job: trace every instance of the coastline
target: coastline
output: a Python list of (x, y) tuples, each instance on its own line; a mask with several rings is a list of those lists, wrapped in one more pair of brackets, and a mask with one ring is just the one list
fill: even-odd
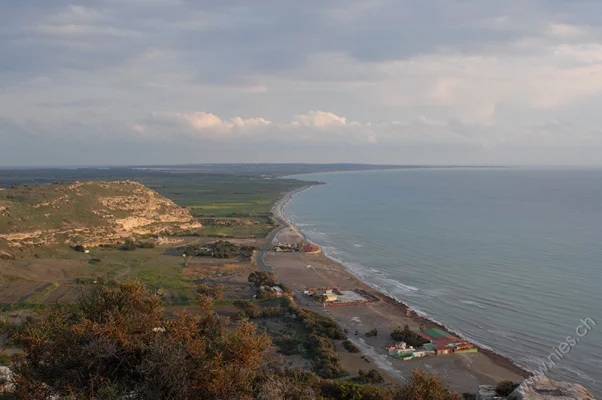
[[(371, 292), (381, 299), (382, 302), (389, 304), (399, 311), (400, 314), (405, 315), (408, 309), (412, 311), (411, 319), (417, 324), (442, 329), (462, 338), (467, 341), (474, 344), (479, 350), (479, 352), (485, 356), (495, 365), (510, 371), (524, 379), (531, 377), (533, 373), (515, 362), (508, 356), (501, 354), (490, 348), (475, 343), (468, 337), (446, 327), (443, 323), (433, 320), (426, 315), (419, 315), (408, 304), (401, 300), (384, 293), (369, 282), (364, 281), (356, 275), (342, 263), (324, 253), (322, 253), (325, 258), (342, 269), (348, 274), (371, 288)], [(270, 242), (281, 232), (287, 228), (292, 230), (305, 240), (306, 238), (305, 234), (286, 217), (283, 210), (286, 204), (291, 201), (294, 195), (311, 187), (319, 183), (310, 184), (286, 193), (276, 202), (272, 208), (272, 212), (279, 223), (281, 227), (274, 231), (271, 237)]]

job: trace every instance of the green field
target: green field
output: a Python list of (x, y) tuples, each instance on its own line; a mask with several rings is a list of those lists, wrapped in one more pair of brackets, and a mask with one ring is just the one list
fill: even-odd
[[(42, 229), (60, 227), (62, 222), (73, 217), (69, 215), (42, 215), (53, 211), (34, 209), (34, 213), (21, 216), (16, 202), (22, 197), (33, 204), (53, 201), (57, 196), (52, 182), (99, 180), (127, 180), (140, 182), (149, 188), (170, 199), (180, 206), (189, 208), (193, 216), (203, 224), (203, 229), (191, 233), (189, 237), (181, 237), (186, 241), (210, 241), (216, 238), (265, 238), (277, 225), (271, 216), (271, 207), (284, 193), (306, 185), (306, 181), (249, 173), (244, 174), (147, 171), (128, 169), (94, 170), (88, 169), (81, 175), (77, 170), (21, 171), (0, 172), (0, 187), (10, 186), (6, 182), (14, 182), (15, 177), (21, 179), (15, 184), (24, 185), (4, 193), (15, 197), (5, 199), (8, 209), (28, 227), (33, 228), (40, 223)], [(169, 246), (131, 251), (119, 251), (114, 249), (92, 248), (89, 255), (74, 251), (66, 245), (38, 246), (8, 262), (11, 269), (0, 276), (1, 281), (20, 280), (32, 280), (50, 284), (28, 298), (27, 303), (44, 303), (66, 291), (73, 285), (88, 284), (99, 278), (138, 279), (152, 289), (161, 290), (172, 303), (186, 303), (194, 298), (195, 280), (183, 274), (184, 262), (181, 256), (169, 254)], [(91, 192), (84, 197), (72, 196), (77, 217), (82, 220), (97, 217), (90, 211), (95, 209), (95, 195), (119, 195), (119, 192)], [(23, 293), (15, 292), (17, 297), (27, 294), (24, 286)]]

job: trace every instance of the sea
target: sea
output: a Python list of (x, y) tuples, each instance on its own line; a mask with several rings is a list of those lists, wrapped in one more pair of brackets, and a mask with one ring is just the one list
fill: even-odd
[(598, 397), (602, 399), (602, 169), (570, 168), (426, 168), (296, 175), (297, 179), (325, 182), (295, 194), (284, 208), (284, 215), (303, 231), (309, 240), (321, 246), (326, 255), (342, 263), (357, 276), (387, 294), (406, 303), (418, 313), (442, 324), (460, 335), (511, 359), (517, 364), (555, 379), (582, 384)]

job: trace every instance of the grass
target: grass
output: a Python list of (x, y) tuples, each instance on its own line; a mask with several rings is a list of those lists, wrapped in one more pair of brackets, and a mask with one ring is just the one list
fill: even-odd
[[(188, 207), (192, 215), (202, 222), (214, 220), (214, 224), (204, 223), (204, 228), (195, 234), (206, 237), (249, 238), (264, 238), (276, 227), (270, 217), (270, 211), (274, 203), (286, 192), (308, 184), (300, 180), (279, 178), (262, 172), (236, 173), (208, 173), (149, 171), (126, 169), (97, 170), (93, 169), (76, 170), (20, 171), (5, 174), (0, 170), (0, 187), (23, 183), (34, 186), (21, 187), (1, 192), (0, 202), (10, 203), (9, 207), (19, 217), (22, 210), (17, 205), (18, 201), (30, 205), (50, 202), (57, 199), (56, 185), (45, 185), (53, 181), (128, 180), (140, 182), (183, 207)], [(165, 248), (140, 249), (130, 252), (96, 248), (90, 250), (90, 255), (76, 252), (65, 246), (42, 246), (32, 247), (30, 252), (11, 264), (27, 269), (33, 261), (44, 264), (44, 260), (71, 260), (68, 278), (72, 282), (79, 277), (114, 277), (120, 279), (128, 277), (139, 279), (153, 289), (161, 289), (172, 301), (184, 303), (194, 297), (192, 277), (183, 276), (182, 257), (165, 255)], [(75, 215), (64, 215), (62, 211), (48, 217), (44, 216), (48, 207), (29, 209), (24, 221), (18, 225), (23, 229), (39, 225), (44, 228), (61, 228), (64, 219), (81, 221), (87, 224), (94, 224), (97, 219), (90, 211), (96, 205), (98, 196), (112, 196), (125, 194), (117, 187), (101, 188), (88, 184), (83, 197), (68, 193)], [(33, 304), (48, 296), (57, 287), (53, 285), (27, 299), (29, 304)], [(0, 217), (0, 229), (10, 230), (9, 219)], [(59, 268), (48, 261), (49, 268)], [(92, 258), (101, 260), (94, 263), (89, 262)], [(229, 220), (224, 226), (222, 220)]]
[(203, 205), (190, 206), (192, 215), (199, 217), (207, 216), (224, 217), (235, 215), (251, 215), (249, 216), (265, 215), (269, 213), (274, 202), (272, 199), (264, 199), (264, 200), (235, 203), (211, 203)]
[(8, 354), (4, 353), (0, 353), (0, 365), (6, 366), (11, 364), (12, 362), (11, 358)]
[(29, 297), (25, 302), (25, 303), (32, 304), (38, 304), (44, 298), (49, 295), (59, 287), (60, 286), (55, 283), (53, 283), (48, 286), (42, 290)]
[(249, 238), (264, 238), (274, 229), (274, 225), (261, 224), (263, 225), (239, 226), (206, 226), (200, 231), (200, 235), (204, 236), (213, 237)]

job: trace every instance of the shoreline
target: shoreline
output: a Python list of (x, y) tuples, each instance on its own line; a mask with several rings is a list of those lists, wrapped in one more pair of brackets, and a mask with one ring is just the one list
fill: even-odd
[[(399, 308), (401, 314), (405, 314), (410, 309), (412, 313), (411, 319), (420, 324), (425, 323), (437, 328), (442, 329), (467, 341), (473, 344), (478, 348), (479, 352), (483, 354), (495, 364), (501, 367), (505, 368), (526, 379), (533, 376), (533, 372), (518, 364), (508, 356), (499, 353), (492, 349), (476, 343), (470, 338), (446, 327), (443, 323), (433, 320), (427, 316), (417, 314), (415, 310), (404, 301), (393, 297), (384, 293), (379, 289), (356, 275), (343, 263), (329, 256), (322, 250), (323, 255), (334, 263), (340, 266), (348, 273), (358, 280), (371, 287), (375, 294), (383, 301)], [(289, 228), (293, 230), (305, 240), (307, 239), (305, 234), (286, 217), (284, 213), (284, 208), (289, 201), (291, 201), (294, 195), (311, 187), (322, 183), (310, 184), (286, 193), (276, 202), (272, 208), (272, 212), (280, 224), (282, 226), (273, 232), (272, 240), (284, 229)]]

